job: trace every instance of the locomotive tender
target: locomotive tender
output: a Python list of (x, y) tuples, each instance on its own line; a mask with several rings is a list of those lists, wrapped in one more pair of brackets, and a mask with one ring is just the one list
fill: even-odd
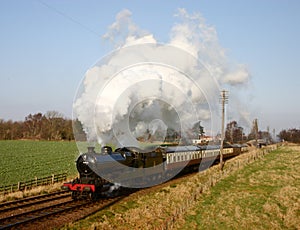
[[(65, 190), (72, 191), (72, 199), (84, 198), (88, 197), (94, 199), (109, 194), (116, 186), (114, 185), (122, 186), (123, 182), (134, 181), (140, 181), (140, 187), (145, 187), (153, 185), (158, 182), (163, 182), (171, 178), (183, 170), (199, 169), (199, 165), (210, 165), (214, 162), (219, 161), (220, 155), (220, 145), (208, 145), (206, 146), (179, 146), (159, 147), (151, 151), (147, 151), (134, 147), (125, 147), (116, 149), (113, 152), (111, 147), (105, 146), (102, 148), (101, 153), (96, 153), (93, 147), (88, 147), (88, 152), (80, 155), (76, 161), (76, 166), (80, 177), (68, 183), (66, 183), (61, 187)], [(223, 148), (223, 158), (227, 159), (248, 151), (247, 145), (228, 145)], [(139, 174), (131, 173), (138, 169), (148, 170)]]

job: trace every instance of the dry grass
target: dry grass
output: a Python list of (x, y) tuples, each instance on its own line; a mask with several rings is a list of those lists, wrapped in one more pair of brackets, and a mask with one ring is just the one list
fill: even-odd
[(13, 192), (14, 193), (9, 193), (4, 195), (0, 195), (0, 202), (4, 202), (13, 200), (20, 199), (27, 197), (32, 196), (43, 194), (47, 194), (53, 192), (61, 191), (61, 187), (63, 183), (63, 182), (59, 183), (56, 183), (52, 185), (41, 186), (35, 187), (29, 190)]
[(241, 170), (222, 180), (216, 186), (212, 188), (210, 193), (205, 195), (199, 200), (198, 204), (191, 208), (188, 214), (177, 226), (178, 229), (188, 229), (192, 228), (203, 229), (300, 229), (300, 146), (288, 146), (275, 151), (271, 154), (267, 155), (264, 159), (257, 161)]

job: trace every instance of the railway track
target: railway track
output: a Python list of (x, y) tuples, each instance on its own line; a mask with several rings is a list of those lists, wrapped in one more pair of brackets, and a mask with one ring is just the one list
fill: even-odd
[(64, 191), (59, 192), (41, 195), (29, 197), (17, 200), (1, 203), (0, 204), (0, 217), (2, 213), (3, 213), (19, 209), (23, 209), (30, 206), (36, 205), (50, 201), (58, 200), (61, 199), (69, 197), (69, 193)]
[[(4, 203), (0, 205), (0, 212), (2, 212), (0, 219), (0, 230), (5, 229), (48, 229), (57, 228), (69, 222), (81, 219), (117, 202), (125, 196), (104, 199), (94, 202), (87, 200), (83, 200), (75, 201), (71, 199), (69, 193), (62, 193), (51, 196), (43, 196), (28, 198), (17, 201)], [(14, 210), (19, 210), (19, 212), (14, 212)]]
[(0, 220), (1, 226), (0, 224), (0, 229), (9, 229), (13, 227), (17, 227), (25, 224), (31, 222), (38, 220), (64, 212), (78, 208), (79, 208), (84, 205), (86, 205), (90, 202), (85, 201), (79, 202), (75, 202), (71, 200), (69, 201), (68, 201), (53, 205), (41, 208), (31, 210), (31, 211), (26, 212), (18, 214), (11, 216), (5, 217), (1, 219)]

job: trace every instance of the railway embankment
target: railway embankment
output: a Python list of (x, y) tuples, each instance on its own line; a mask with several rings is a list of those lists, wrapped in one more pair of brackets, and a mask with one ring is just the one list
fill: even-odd
[[(254, 226), (259, 229), (278, 227), (295, 228), (300, 209), (299, 195), (300, 147), (296, 146), (284, 146), (277, 149), (276, 145), (265, 148), (252, 150), (247, 153), (227, 161), (221, 173), (218, 164), (206, 170), (192, 175), (170, 181), (164, 184), (134, 193), (115, 204), (79, 222), (70, 224), (65, 228), (84, 229), (196, 229), (227, 228), (232, 229), (249, 228)], [(294, 204), (298, 202), (298, 206)]]
[[(206, 193), (201, 196), (188, 210), (181, 219), (176, 222), (175, 229), (299, 229), (300, 223), (300, 145), (287, 145), (279, 148), (269, 154), (265, 154), (260, 160), (247, 164), (239, 170), (231, 173), (220, 181)], [(233, 164), (236, 164), (235, 159)]]

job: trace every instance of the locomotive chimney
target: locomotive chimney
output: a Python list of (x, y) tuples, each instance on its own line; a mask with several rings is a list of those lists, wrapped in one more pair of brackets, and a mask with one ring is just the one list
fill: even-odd
[(88, 147), (88, 153), (95, 153), (95, 147)]
[(101, 147), (103, 148), (101, 149), (103, 154), (111, 154), (112, 152), (112, 148), (109, 146), (103, 146), (105, 147)]

